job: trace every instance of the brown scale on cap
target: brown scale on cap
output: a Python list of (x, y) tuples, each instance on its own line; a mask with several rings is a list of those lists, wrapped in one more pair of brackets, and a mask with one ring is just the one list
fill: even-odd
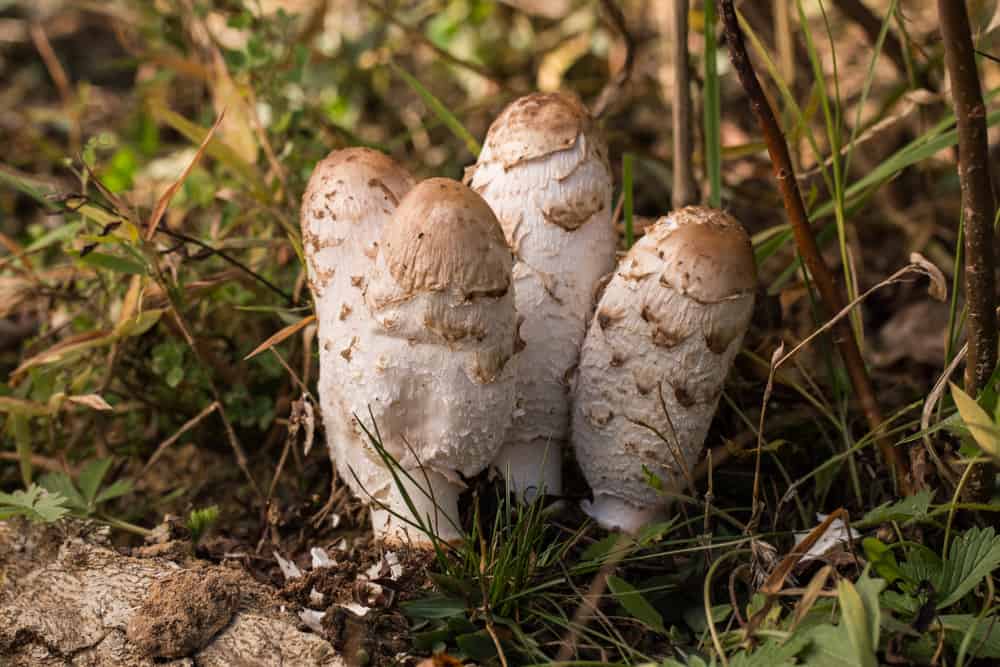
[(459, 290), (469, 298), (502, 296), (510, 287), (510, 254), (500, 226), (490, 208), (480, 196), (462, 184), (447, 178), (431, 178), (417, 185), (401, 201), (392, 225), (386, 231), (382, 248), (390, 274), (401, 289), (410, 294), (427, 291)]

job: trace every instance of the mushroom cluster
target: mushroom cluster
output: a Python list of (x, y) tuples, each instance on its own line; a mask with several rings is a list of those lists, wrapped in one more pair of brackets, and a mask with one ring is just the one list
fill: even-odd
[[(658, 514), (661, 490), (676, 490), (691, 482), (691, 469), (697, 461), (728, 372), (750, 320), (757, 277), (749, 239), (742, 226), (725, 212), (690, 206), (658, 220), (615, 268), (616, 235), (611, 214), (612, 180), (605, 143), (582, 102), (567, 94), (533, 94), (511, 102), (491, 126), (481, 155), (463, 183), (436, 177), (417, 184), (396, 162), (378, 152), (357, 148), (335, 151), (315, 168), (300, 213), (304, 247), (319, 326), (321, 408), (332, 458), (355, 494), (370, 504), (377, 539), (428, 546), (434, 536), (448, 542), (462, 540), (458, 507), (466, 479), (492, 466), (524, 500), (562, 493), (563, 446), (570, 441), (595, 497), (585, 509), (604, 527), (634, 532)], [(650, 473), (660, 479), (659, 491), (650, 485)]]

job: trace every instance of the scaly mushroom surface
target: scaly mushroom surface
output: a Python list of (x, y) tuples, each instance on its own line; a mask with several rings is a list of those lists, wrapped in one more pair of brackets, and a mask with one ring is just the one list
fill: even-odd
[[(514, 363), (516, 324), (511, 274), (512, 258), (495, 215), (481, 197), (459, 182), (434, 177), (417, 185), (404, 197), (379, 241), (379, 252), (366, 284), (365, 308), (370, 315), (371, 329), (359, 336), (348, 357), (346, 409), (359, 416), (370, 430), (376, 426), (385, 449), (413, 479), (400, 475), (419, 516), (445, 542), (461, 539), (458, 523), (458, 497), (464, 487), (463, 478), (483, 471), (499, 450), (514, 407)], [(363, 500), (374, 499), (372, 517), (376, 536), (387, 541), (403, 541), (426, 546), (430, 538), (410, 524), (415, 521), (399, 487), (358, 424), (353, 439), (337, 452), (340, 472)]]
[(400, 201), (415, 183), (407, 171), (388, 156), (368, 148), (348, 148), (333, 151), (315, 167), (304, 195), (300, 215), (304, 254), (317, 317), (320, 355), (319, 390), (320, 407), (331, 455), (340, 462), (346, 447), (352, 446), (357, 436), (348, 398), (350, 393), (351, 357), (373, 326), (372, 316), (363, 302), (367, 276), (378, 253), (378, 241)]
[(659, 478), (665, 492), (678, 492), (691, 482), (691, 473), (699, 457), (729, 370), (751, 320), (757, 277), (750, 239), (740, 223), (721, 211), (695, 206), (679, 210), (660, 220), (631, 248), (602, 294), (582, 348), (574, 401), (573, 440), (577, 459), (593, 491), (594, 501), (584, 509), (604, 527), (633, 533), (657, 516), (667, 500), (651, 486), (643, 468)]
[(614, 269), (616, 234), (611, 221), (612, 182), (605, 143), (588, 112), (576, 97), (561, 93), (541, 93), (525, 96), (511, 103), (492, 124), (477, 163), (466, 176), (472, 188), (482, 195), (497, 215), (515, 257), (513, 272), (517, 313), (522, 320), (519, 332), (527, 347), (519, 356), (517, 387), (518, 406), (506, 442), (494, 465), (520, 495), (530, 500), (544, 487), (548, 494), (561, 494), (562, 447), (568, 436), (570, 419), (569, 380), (575, 368), (599, 279)]

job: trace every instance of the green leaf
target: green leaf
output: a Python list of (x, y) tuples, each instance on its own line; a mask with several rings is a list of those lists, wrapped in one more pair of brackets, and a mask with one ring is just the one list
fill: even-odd
[(873, 537), (866, 537), (862, 542), (862, 546), (868, 561), (878, 574), (885, 579), (887, 583), (891, 583), (902, 577), (892, 548)]
[(485, 630), (481, 630), (474, 633), (460, 635), (456, 637), (456, 644), (466, 657), (475, 661), (481, 662), (497, 656), (496, 646), (493, 641)]
[(0, 519), (7, 519), (14, 516), (23, 516), (34, 522), (54, 522), (70, 511), (64, 506), (66, 498), (56, 493), (50, 492), (37, 485), (33, 484), (26, 490), (17, 490), (10, 494), (0, 492)]
[(608, 588), (620, 604), (634, 617), (653, 630), (666, 634), (667, 632), (660, 614), (633, 586), (622, 579), (610, 574), (607, 578)]
[(81, 220), (60, 226), (40, 236), (24, 249), (26, 253), (31, 253), (61, 242), (70, 238), (74, 237), (84, 224)]
[(805, 663), (811, 667), (859, 667), (862, 663), (857, 660), (852, 650), (843, 627), (824, 624), (812, 628), (804, 635), (810, 640), (810, 644)]
[(993, 527), (985, 528), (973, 527), (955, 539), (944, 562), (941, 577), (935, 583), (940, 599), (936, 608), (943, 609), (957, 602), (1000, 565), (1000, 540)]
[(66, 473), (59, 472), (57, 473), (48, 473), (42, 476), (39, 480), (39, 484), (48, 491), (63, 497), (70, 510), (78, 514), (86, 515), (90, 513), (90, 508), (87, 502), (83, 496)]
[(401, 603), (401, 607), (405, 614), (415, 619), (441, 619), (463, 614), (466, 610), (465, 602), (459, 599), (444, 597), (429, 597)]
[(481, 150), (481, 146), (455, 115), (417, 79), (404, 69), (393, 62), (389, 62), (393, 70), (421, 98), (424, 103), (455, 136), (462, 141), (473, 156), (477, 157)]
[(942, 615), (938, 618), (945, 629), (947, 642), (957, 650), (968, 632), (973, 632), (969, 648), (970, 655), (977, 658), (1000, 658), (1000, 617), (994, 615), (980, 619), (970, 614)]
[(869, 629), (870, 625), (862, 599), (856, 588), (847, 580), (841, 580), (838, 584), (838, 599), (841, 605), (842, 617), (840, 625), (844, 627), (855, 657), (863, 667), (878, 667), (874, 652), (874, 647)]
[(131, 275), (147, 275), (146, 267), (136, 262), (113, 255), (96, 252), (92, 252), (80, 258), (83, 263), (94, 267)]
[(751, 653), (742, 652), (729, 657), (729, 667), (783, 667), (798, 664), (797, 656), (810, 645), (807, 637), (800, 635), (794, 635), (782, 644), (777, 641), (768, 641), (757, 648)]
[(104, 503), (127, 494), (132, 491), (132, 482), (129, 480), (118, 480), (104, 488), (99, 492), (94, 501), (94, 505), (100, 505)]
[(77, 484), (84, 499), (90, 509), (94, 508), (97, 492), (106, 474), (112, 463), (111, 458), (95, 459), (87, 463), (82, 469), (77, 477)]
[(1000, 430), (993, 422), (989, 416), (974, 399), (953, 383), (950, 383), (952, 395), (957, 408), (970, 434), (982, 450), (995, 459), (1000, 459)]
[(434, 647), (439, 644), (446, 644), (451, 637), (451, 632), (447, 629), (438, 629), (413, 634), (413, 645), (417, 650), (425, 652), (433, 651)]
[(621, 535), (614, 533), (610, 533), (605, 537), (593, 543), (586, 548), (581, 555), (580, 562), (594, 561), (601, 563), (609, 556), (621, 540)]
[(856, 589), (861, 599), (868, 624), (867, 630), (873, 652), (879, 647), (880, 620), (880, 607), (879, 598), (887, 583), (884, 579), (871, 577), (867, 566), (855, 585)]
[(205, 535), (210, 528), (215, 524), (221, 514), (217, 505), (214, 505), (203, 508), (195, 509), (190, 512), (187, 522), (187, 527), (191, 534), (192, 541), (196, 546)]
[(925, 489), (914, 495), (902, 499), (895, 503), (889, 502), (879, 506), (868, 512), (858, 524), (864, 525), (874, 525), (890, 521), (906, 522), (927, 517), (932, 498), (932, 492)]

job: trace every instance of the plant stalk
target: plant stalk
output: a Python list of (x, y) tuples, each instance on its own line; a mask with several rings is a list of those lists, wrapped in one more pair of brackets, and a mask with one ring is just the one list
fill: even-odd
[(968, 307), (967, 333), (969, 348), (965, 377), (965, 389), (971, 396), (983, 388), (996, 367), (998, 339), (996, 308), (995, 256), (993, 226), (995, 203), (990, 177), (985, 103), (982, 95), (966, 4), (949, 0), (938, 0), (938, 9), (944, 46), (945, 62), (949, 73), (958, 131), (959, 169), (964, 220), (965, 288)]
[[(831, 314), (839, 313), (845, 307), (845, 300), (821, 254), (808, 219), (803, 200), (799, 190), (786, 141), (757, 77), (745, 46), (742, 32), (732, 0), (718, 0), (731, 60), (749, 100), (765, 141), (799, 253), (816, 285), (825, 309)], [(841, 319), (834, 327), (835, 341), (864, 414), (873, 433), (884, 461), (894, 473), (898, 487), (903, 494), (910, 495), (910, 486), (906, 469), (892, 444), (881, 434), (883, 420), (864, 361), (848, 319)]]
[(663, 89), (662, 93), (667, 100), (672, 99), (673, 166), (672, 208), (677, 209), (698, 203), (700, 196), (694, 174), (692, 158), (694, 151), (692, 99), (691, 92), (688, 36), (689, 32), (688, 19), (690, 5), (689, 0), (673, 0), (670, 14), (666, 17), (669, 28), (666, 35), (672, 42), (673, 91)]
[[(964, 381), (965, 391), (973, 396), (986, 387), (997, 365), (998, 339), (996, 280), (996, 264), (993, 223), (997, 210), (990, 176), (986, 114), (966, 4), (952, 0), (938, 0), (938, 14), (943, 39), (945, 63), (949, 75), (958, 132), (958, 170), (961, 188), (965, 262), (963, 274), (968, 314), (966, 324), (968, 350)], [(969, 494), (973, 500), (986, 500), (991, 496), (996, 467), (986, 462), (977, 464), (970, 463)]]

